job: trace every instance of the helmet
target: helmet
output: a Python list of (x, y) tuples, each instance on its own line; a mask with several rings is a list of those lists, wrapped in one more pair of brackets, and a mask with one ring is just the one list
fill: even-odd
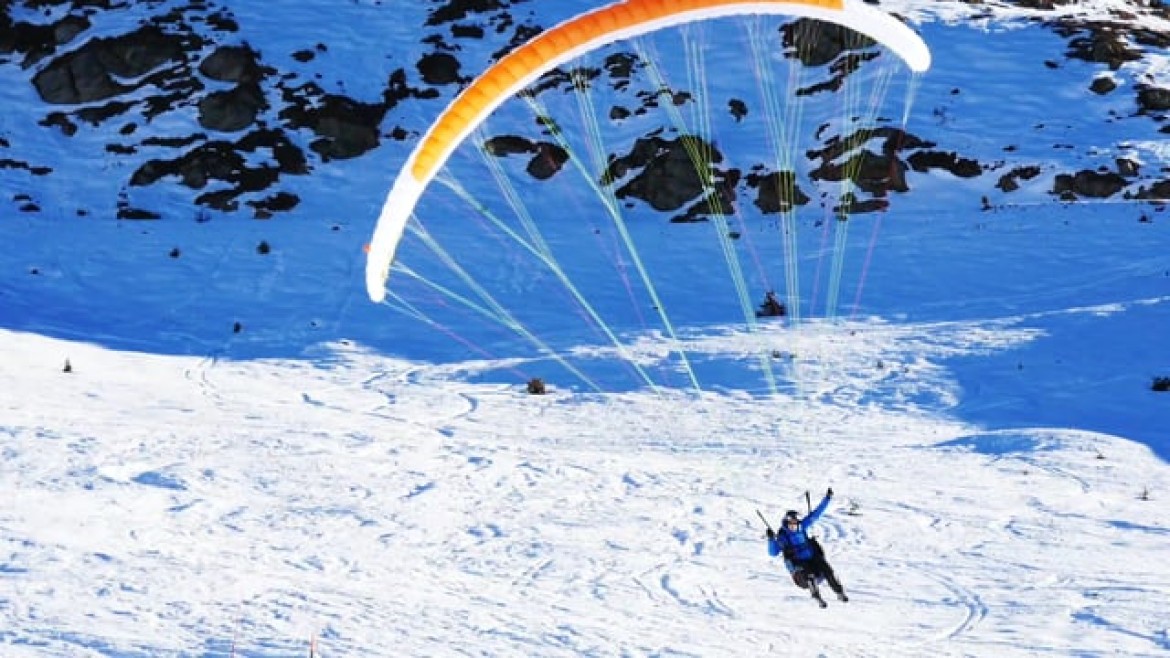
[(799, 521), (799, 513), (795, 510), (788, 510), (785, 514), (785, 519), (786, 523), (790, 519)]

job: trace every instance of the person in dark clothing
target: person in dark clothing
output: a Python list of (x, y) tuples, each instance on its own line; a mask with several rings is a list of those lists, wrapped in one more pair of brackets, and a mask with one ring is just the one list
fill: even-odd
[(780, 317), (786, 315), (787, 311), (785, 305), (778, 299), (773, 291), (768, 291), (765, 295), (765, 299), (756, 313), (756, 317)]
[(818, 542), (807, 534), (808, 529), (817, 522), (827, 507), (833, 495), (831, 487), (821, 502), (803, 520), (795, 510), (788, 510), (779, 531), (774, 531), (768, 527), (767, 534), (769, 556), (783, 555), (786, 567), (798, 587), (809, 589), (813, 597), (823, 608), (826, 604), (819, 594), (816, 584), (817, 578), (823, 578), (841, 601), (845, 602), (849, 600), (829, 563), (828, 563)]

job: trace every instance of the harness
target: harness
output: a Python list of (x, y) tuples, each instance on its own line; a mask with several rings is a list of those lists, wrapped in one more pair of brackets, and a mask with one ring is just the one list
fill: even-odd
[(812, 560), (824, 555), (823, 549), (816, 538), (808, 535), (806, 530), (802, 526), (799, 531), (798, 534), (804, 538), (804, 545), (809, 546), (812, 554), (808, 559), (804, 560), (797, 558), (796, 553), (797, 548), (790, 540), (788, 532), (779, 534), (783, 558), (796, 565), (799, 565)]

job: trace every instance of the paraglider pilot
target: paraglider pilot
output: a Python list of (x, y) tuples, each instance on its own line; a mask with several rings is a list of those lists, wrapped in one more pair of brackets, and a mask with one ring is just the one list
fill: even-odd
[(786, 306), (776, 296), (773, 290), (765, 293), (765, 301), (760, 305), (760, 309), (756, 313), (756, 317), (780, 317), (786, 315)]
[(829, 488), (821, 502), (802, 520), (797, 511), (791, 509), (786, 513), (780, 528), (775, 531), (768, 527), (767, 532), (768, 553), (773, 557), (783, 555), (786, 568), (797, 586), (811, 591), (813, 597), (824, 607), (825, 603), (821, 598), (815, 582), (819, 578), (823, 578), (841, 601), (849, 601), (843, 588), (825, 557), (819, 542), (807, 534), (808, 529), (816, 523), (827, 507), (833, 495), (833, 490)]

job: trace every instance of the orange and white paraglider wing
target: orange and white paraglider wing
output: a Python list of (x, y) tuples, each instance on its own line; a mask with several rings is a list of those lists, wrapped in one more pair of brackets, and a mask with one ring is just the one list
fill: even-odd
[(913, 72), (923, 72), (930, 67), (930, 53), (925, 43), (911, 29), (893, 17), (858, 0), (625, 0), (577, 16), (543, 32), (506, 55), (463, 90), (447, 107), (411, 153), (388, 194), (367, 251), (366, 285), (369, 297), (376, 303), (384, 300), (386, 283), (404, 228), (424, 190), (460, 143), (506, 100), (554, 68), (609, 43), (685, 23), (735, 15), (772, 14), (811, 18), (841, 25), (868, 36), (890, 48)]

